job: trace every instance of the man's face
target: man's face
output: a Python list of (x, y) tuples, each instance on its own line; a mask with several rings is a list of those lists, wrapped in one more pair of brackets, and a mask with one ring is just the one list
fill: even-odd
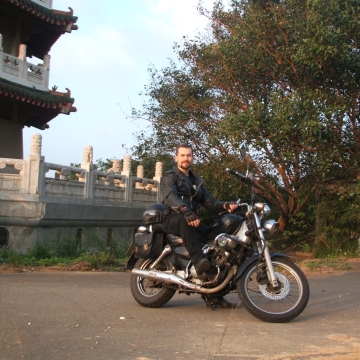
[(177, 156), (176, 154), (175, 156), (175, 160), (180, 171), (187, 172), (193, 162), (193, 158), (192, 149), (190, 148), (184, 148), (180, 147), (178, 150)]

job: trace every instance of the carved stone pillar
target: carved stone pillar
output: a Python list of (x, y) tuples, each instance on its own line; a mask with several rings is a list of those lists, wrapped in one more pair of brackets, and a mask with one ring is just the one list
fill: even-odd
[(125, 154), (123, 160), (123, 169), (121, 173), (121, 174), (126, 176), (125, 180), (124, 178), (123, 180), (125, 184), (125, 190), (126, 188), (125, 195), (125, 200), (126, 202), (130, 202), (132, 197), (132, 185), (130, 185), (132, 181), (132, 179), (130, 179), (131, 175), (131, 157), (129, 154)]
[(142, 165), (138, 165), (137, 170), (137, 177), (142, 178), (144, 177), (144, 166)]
[(27, 47), (25, 44), (21, 44), (19, 47), (19, 51), (18, 58), (21, 60), (19, 68), (20, 70), (20, 75), (19, 73), (20, 78), (27, 80), (28, 80), (28, 72), (26, 58), (26, 53)]
[(124, 157), (123, 162), (123, 169), (121, 173), (123, 175), (125, 175), (129, 177), (131, 176), (131, 156), (128, 154), (127, 153)]
[(121, 172), (121, 161), (119, 159), (115, 159), (113, 160), (113, 164), (112, 168), (108, 169), (107, 172)]
[(27, 47), (25, 44), (21, 44), (19, 47), (19, 53), (18, 58), (22, 60), (23, 61), (27, 60), (26, 59), (26, 55)]
[[(143, 165), (138, 165), (137, 168), (137, 172), (136, 177), (140, 178), (144, 178), (144, 169)], [(139, 189), (143, 189), (144, 187), (141, 183), (137, 182), (135, 184), (135, 188)]]
[(156, 163), (155, 172), (155, 177), (152, 179), (159, 181), (159, 183), (163, 174), (163, 164), (162, 162), (158, 162)]
[(88, 145), (84, 147), (83, 154), (83, 160), (82, 167), (86, 166), (86, 165), (94, 163), (93, 162), (93, 147), (89, 145)]
[(45, 160), (44, 156), (41, 156), (42, 144), (42, 136), (39, 134), (34, 134), (32, 137), (30, 153), (24, 167), (23, 172), (23, 192), (30, 194), (37, 195), (41, 195), (45, 193)]
[(81, 173), (82, 176), (79, 179), (79, 181), (85, 182), (85, 191), (84, 196), (86, 199), (90, 199), (94, 198), (94, 194), (95, 190), (94, 186), (95, 184), (95, 176), (94, 171), (95, 171), (93, 163), (93, 147), (89, 145), (88, 145), (84, 147), (83, 156), (83, 163), (81, 164), (81, 168), (87, 171), (86, 172), (85, 174)]
[[(116, 173), (120, 174), (121, 172), (121, 161), (118, 159), (114, 159), (112, 168), (108, 169), (107, 172), (112, 172), (116, 174)], [(113, 183), (116, 187), (117, 186), (123, 187), (124, 185), (120, 179), (113, 179)]]
[(43, 66), (44, 70), (50, 70), (50, 62), (51, 56), (47, 54), (47, 55), (44, 56), (43, 62)]
[(43, 86), (47, 88), (49, 87), (49, 80), (50, 74), (49, 76), (50, 70), (50, 59), (51, 59), (50, 55), (45, 55), (43, 61), (43, 72), (42, 77), (43, 75), (42, 84)]
[(39, 134), (37, 133), (32, 136), (32, 137), (30, 154), (33, 155), (41, 156), (42, 144), (42, 136)]
[(155, 171), (155, 175), (152, 179), (158, 181), (158, 183), (153, 190), (156, 191), (157, 191), (157, 202), (161, 203), (162, 198), (161, 200), (160, 184), (161, 178), (163, 174), (163, 163), (161, 162), (156, 162)]
[[(83, 154), (83, 163), (81, 164), (81, 168), (87, 170), (88, 172), (91, 164), (92, 164), (93, 158), (93, 147), (89, 145), (88, 145), (84, 147)], [(85, 177), (81, 177), (80, 175), (79, 180), (81, 182), (85, 182), (86, 180), (86, 175)]]

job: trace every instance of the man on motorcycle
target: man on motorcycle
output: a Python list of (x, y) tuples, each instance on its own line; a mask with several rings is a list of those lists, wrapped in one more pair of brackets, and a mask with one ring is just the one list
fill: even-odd
[[(200, 280), (207, 280), (212, 278), (210, 263), (201, 250), (203, 246), (198, 237), (206, 231), (207, 226), (201, 223), (197, 215), (197, 209), (200, 204), (208, 209), (219, 212), (226, 210), (231, 212), (237, 208), (238, 204), (231, 202), (222, 202), (215, 199), (205, 187), (202, 179), (196, 176), (190, 169), (194, 159), (192, 146), (183, 143), (176, 148), (175, 160), (176, 164), (173, 168), (165, 173), (161, 181), (160, 187), (162, 196), (169, 213), (166, 217), (163, 226), (167, 232), (181, 237), (188, 252)], [(219, 295), (211, 295), (208, 300), (211, 306), (225, 308), (234, 307)]]

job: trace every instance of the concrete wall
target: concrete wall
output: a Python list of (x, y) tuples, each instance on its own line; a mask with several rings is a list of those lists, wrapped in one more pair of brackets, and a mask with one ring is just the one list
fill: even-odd
[[(41, 136), (37, 134), (33, 138), (31, 152), (26, 160), (19, 158), (0, 158), (0, 167), (3, 171), (0, 175), (0, 243), (4, 244), (4, 233), (7, 237), (6, 244), (20, 252), (25, 252), (34, 245), (36, 241), (57, 241), (67, 237), (80, 236), (84, 244), (94, 239), (106, 242), (111, 232), (113, 239), (127, 244), (131, 242), (134, 229), (142, 224), (142, 215), (146, 207), (153, 203), (161, 202), (161, 196), (158, 190), (160, 179), (162, 175), (162, 164), (158, 163), (153, 180), (142, 178), (143, 171), (142, 166), (135, 177), (131, 172), (131, 159), (129, 155), (125, 155), (122, 170), (114, 166), (106, 172), (95, 170), (92, 161), (92, 148), (88, 146), (84, 149), (83, 163), (80, 168), (45, 162), (45, 157), (41, 155)], [(55, 170), (55, 178), (45, 177), (48, 170)], [(74, 180), (70, 175), (76, 175), (79, 180)]]
[(8, 243), (7, 245), (21, 252), (23, 252), (32, 247), (36, 241), (46, 241), (50, 242), (62, 240), (70, 237), (74, 238), (80, 228), (82, 235), (82, 242), (85, 243), (94, 239), (106, 242), (108, 237), (108, 232), (110, 228), (114, 240), (120, 241), (127, 244), (131, 243), (133, 233), (134, 229), (142, 224), (142, 214), (147, 204), (133, 209), (131, 203), (126, 206), (119, 206), (115, 205), (107, 206), (101, 206), (82, 204), (50, 203), (44, 203), (32, 201), (0, 201), (0, 227), (5, 228), (9, 234)]
[(3, 227), (9, 232), (9, 242), (7, 246), (20, 253), (25, 253), (34, 247), (36, 242), (46, 242), (51, 244), (69, 239), (76, 239), (81, 233), (79, 241), (86, 246), (96, 245), (99, 240), (105, 245), (108, 239), (108, 233), (110, 228), (113, 241), (127, 245), (131, 244), (135, 227), (128, 226), (120, 227), (93, 226), (83, 227), (78, 226), (72, 227), (48, 227), (8, 226)]

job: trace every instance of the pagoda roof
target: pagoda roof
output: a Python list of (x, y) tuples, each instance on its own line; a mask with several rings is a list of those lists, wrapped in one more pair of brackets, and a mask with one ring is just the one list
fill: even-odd
[(17, 84), (7, 80), (0, 78), (0, 105), (5, 107), (4, 103), (9, 101), (16, 102), (20, 105), (25, 105), (32, 108), (28, 113), (32, 115), (27, 116), (23, 125), (37, 127), (35, 128), (44, 129), (48, 127), (47, 123), (61, 113), (69, 115), (71, 112), (75, 112), (78, 110), (73, 105), (75, 99), (70, 97), (71, 94), (69, 89), (66, 93), (59, 92), (55, 90), (51, 90), (45, 91), (28, 87), (23, 85)]
[(18, 16), (24, 21), (28, 23), (34, 23), (41, 26), (42, 30), (39, 32), (37, 27), (29, 37), (21, 42), (27, 45), (27, 56), (35, 56), (39, 58), (42, 58), (49, 53), (52, 46), (63, 33), (79, 29), (75, 24), (78, 18), (73, 15), (73, 10), (69, 7), (69, 12), (46, 8), (30, 0), (2, 0), (8, 4), (7, 9)]

